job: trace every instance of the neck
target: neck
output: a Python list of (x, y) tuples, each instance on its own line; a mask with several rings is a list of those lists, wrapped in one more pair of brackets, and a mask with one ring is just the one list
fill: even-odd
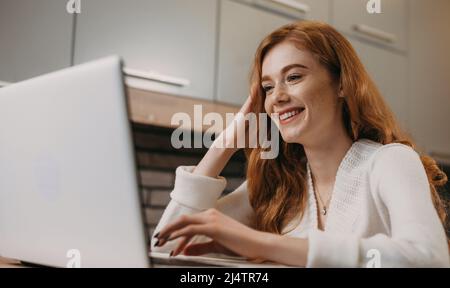
[(312, 145), (304, 146), (305, 153), (316, 184), (322, 186), (332, 186), (334, 183), (337, 171), (342, 160), (352, 145), (352, 141), (345, 131), (336, 130), (336, 133), (331, 133), (326, 137), (322, 137), (319, 141)]

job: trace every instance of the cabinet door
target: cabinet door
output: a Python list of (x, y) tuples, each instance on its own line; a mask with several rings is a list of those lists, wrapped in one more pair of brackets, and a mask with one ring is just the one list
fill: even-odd
[(297, 19), (318, 20), (326, 22), (329, 22), (330, 8), (330, 0), (235, 0), (233, 1), (244, 3), (252, 6), (258, 8), (268, 11), (272, 13), (282, 15), (293, 19), (293, 20)]
[[(411, 131), (417, 143), (437, 160), (450, 166), (450, 58), (448, 54), (450, 50), (450, 1), (444, 0), (429, 2), (418, 0), (410, 1), (411, 8), (410, 19), (410, 33), (409, 75), (410, 91), (408, 95), (411, 99), (409, 115)], [(450, 178), (450, 174), (446, 175)]]
[(407, 57), (404, 55), (373, 46), (354, 39), (349, 39), (356, 50), (365, 67), (380, 91), (389, 106), (393, 111), (398, 121), (399, 121), (403, 128), (407, 128), (408, 121), (407, 116), (407, 106), (408, 102), (406, 97), (407, 93)]
[(261, 40), (268, 34), (277, 28), (292, 21), (292, 20), (269, 12), (263, 11), (240, 3), (228, 1), (221, 1), (221, 18), (220, 29), (219, 52), (218, 77), (218, 88), (217, 97), (218, 101), (226, 103), (239, 105), (243, 103), (247, 97), (249, 92), (249, 75), (254, 55)]
[(66, 11), (66, 2), (58, 0), (42, 0), (38, 1), (28, 0), (0, 0), (0, 81), (7, 82), (17, 82), (49, 72), (70, 66), (73, 16)]
[(134, 73), (138, 75), (154, 74), (156, 80), (144, 83), (146, 88), (162, 92), (207, 99), (213, 99), (215, 46), (215, 39), (217, 0), (127, 0), (84, 0), (82, 4), (82, 12), (77, 19), (76, 43), (75, 48), (75, 62), (80, 63), (111, 54), (117, 54), (123, 57), (125, 66)]
[(367, 9), (368, 0), (333, 0), (333, 18), (332, 22), (336, 28), (349, 35), (372, 41), (374, 43), (401, 50), (405, 50), (407, 45), (407, 11), (408, 5), (406, 0), (387, 0), (371, 1), (380, 3), (381, 13), (369, 13)]

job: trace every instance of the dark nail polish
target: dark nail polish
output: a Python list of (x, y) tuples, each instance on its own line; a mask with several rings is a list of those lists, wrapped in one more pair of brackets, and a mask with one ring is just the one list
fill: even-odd
[(169, 255), (169, 257), (172, 257), (173, 255), (173, 250), (172, 250)]
[(159, 232), (155, 234), (154, 237), (154, 238), (158, 238), (158, 237), (160, 233)]
[(158, 246), (160, 242), (160, 240), (158, 239), (154, 246)]

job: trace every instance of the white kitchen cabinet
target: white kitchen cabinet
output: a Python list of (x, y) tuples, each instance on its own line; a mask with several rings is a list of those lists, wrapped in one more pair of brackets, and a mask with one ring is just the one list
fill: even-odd
[(329, 22), (330, 10), (330, 4), (331, 0), (231, 0), (238, 2), (253, 6), (253, 7), (293, 19), (314, 20)]
[(403, 128), (407, 128), (408, 123), (407, 114), (408, 101), (407, 96), (407, 57), (401, 53), (397, 53), (371, 45), (355, 39), (349, 39), (359, 56), (364, 66), (375, 83), (389, 106), (392, 110)]
[(73, 16), (66, 12), (66, 2), (58, 0), (0, 0), (0, 82), (17, 82), (56, 70), (70, 66)]
[[(237, 105), (242, 105), (249, 93), (249, 75), (255, 52), (262, 39), (271, 32), (283, 25), (302, 19), (312, 19), (324, 21), (329, 21), (329, 0), (298, 0), (282, 1), (260, 0), (221, 0), (220, 15), (220, 19), (219, 42), (217, 74), (217, 100), (220, 102)], [(298, 4), (305, 12), (292, 8), (292, 4)]]
[(241, 105), (245, 100), (249, 92), (249, 75), (252, 63), (257, 47), (262, 39), (272, 31), (279, 27), (292, 21), (291, 19), (265, 11), (260, 10), (234, 1), (225, 0), (221, 2), (221, 13), (219, 49), (218, 74), (217, 101), (230, 104)]
[(411, 100), (409, 107), (410, 130), (415, 140), (424, 150), (442, 163), (450, 164), (450, 58), (448, 54), (450, 50), (450, 1), (446, 0), (425, 1), (419, 0), (411, 0), (410, 5), (410, 29), (409, 78), (410, 92), (408, 96)]
[(381, 13), (369, 13), (367, 9), (368, 0), (333, 0), (332, 18), (332, 22), (337, 29), (348, 35), (371, 41), (375, 44), (384, 46), (400, 50), (406, 50), (407, 46), (408, 8), (407, 0), (381, 0), (377, 1), (381, 4)]
[[(217, 0), (127, 0), (83, 0), (82, 5), (82, 13), (78, 16), (76, 28), (75, 63), (80, 63), (111, 54), (116, 54), (123, 57), (125, 66), (134, 76), (132, 86), (168, 93), (212, 100), (214, 95), (214, 77), (217, 7)], [(154, 80), (141, 80), (149, 76)]]

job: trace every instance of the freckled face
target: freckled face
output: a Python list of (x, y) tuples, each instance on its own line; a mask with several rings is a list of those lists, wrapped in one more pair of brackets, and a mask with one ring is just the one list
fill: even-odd
[(284, 141), (288, 143), (309, 143), (317, 137), (321, 138), (322, 134), (332, 131), (342, 125), (341, 106), (338, 97), (338, 89), (326, 67), (319, 62), (315, 55), (306, 50), (299, 49), (291, 42), (285, 41), (272, 48), (263, 59), (262, 68), (262, 78), (261, 85), (265, 93), (265, 109), (267, 114), (279, 113), (278, 117), (272, 114), (272, 118), (277, 125)]

